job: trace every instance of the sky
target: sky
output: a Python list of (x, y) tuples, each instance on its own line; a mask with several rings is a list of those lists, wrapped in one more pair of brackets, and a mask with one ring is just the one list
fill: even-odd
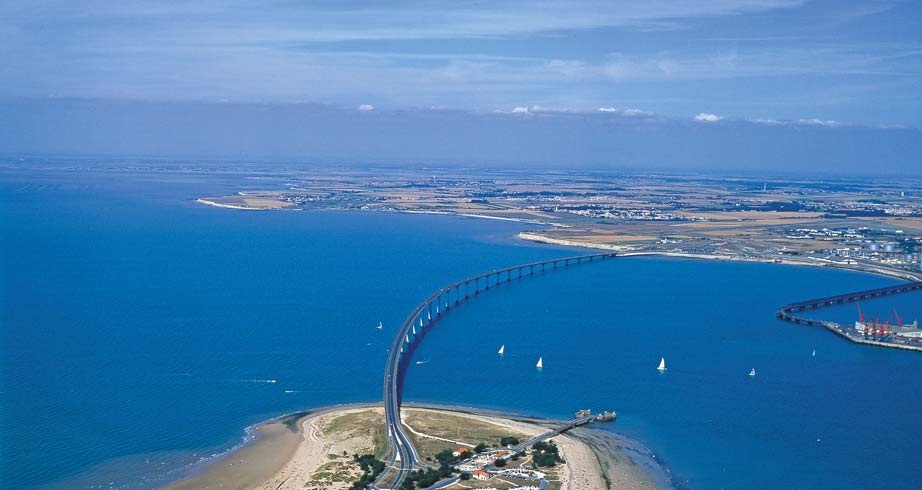
[[(732, 154), (737, 165), (764, 160), (757, 151), (812, 135), (829, 145), (827, 159), (818, 147), (808, 159), (825, 168), (859, 163), (836, 146), (853, 147), (857, 135), (869, 145), (860, 155), (887, 152), (885, 167), (895, 171), (922, 166), (918, 156), (922, 111), (922, 3), (905, 0), (675, 0), (453, 1), (141, 0), (5, 0), (0, 7), (0, 152), (156, 152), (152, 142), (127, 133), (108, 147), (104, 141), (85, 146), (60, 132), (87, 134), (89, 125), (119, 131), (119, 121), (160, 128), (169, 114), (187, 112), (191, 126), (213, 124), (201, 141), (161, 142), (163, 152), (222, 155), (235, 153), (221, 143), (239, 132), (264, 135), (249, 144), (246, 155), (309, 157), (322, 154), (344, 159), (449, 158), (422, 147), (416, 156), (401, 146), (416, 142), (405, 134), (420, 130), (419, 138), (445, 140), (457, 146), (502, 129), (515, 141), (546, 136), (536, 126), (567, 134), (556, 154), (579, 147), (581, 156), (561, 163), (629, 162), (605, 138), (631, 143), (632, 135), (651, 135), (648, 148), (634, 143), (630, 161), (641, 166), (645, 160), (669, 163), (662, 143), (699, 148), (711, 133), (750, 141), (751, 151)], [(282, 141), (276, 133), (299, 137), (298, 126), (325, 127), (325, 121), (343, 128), (327, 146)], [(400, 152), (376, 144), (377, 153), (349, 147), (343, 141), (372, 139), (393, 129)], [(513, 150), (495, 142), (464, 158), (514, 162)], [(433, 120), (471, 128), (466, 135), (443, 135)], [(277, 110), (277, 122), (241, 122)], [(711, 148), (696, 160), (732, 159)], [(535, 149), (520, 148), (523, 161), (541, 156)], [(168, 138), (171, 132), (148, 129), (149, 137)]]

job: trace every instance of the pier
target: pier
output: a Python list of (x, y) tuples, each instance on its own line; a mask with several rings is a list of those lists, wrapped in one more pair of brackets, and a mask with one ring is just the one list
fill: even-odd
[(866, 339), (850, 332), (848, 327), (844, 327), (836, 322), (804, 318), (801, 313), (840, 304), (857, 302), (863, 300), (922, 290), (922, 281), (914, 281), (906, 283), (880, 288), (797, 302), (782, 306), (776, 313), (776, 317), (791, 323), (822, 327), (852, 342), (861, 344), (917, 351), (922, 351), (922, 345), (914, 345)]
[(388, 447), (386, 454), (390, 454), (389, 466), (376, 480), (374, 488), (383, 488), (379, 485), (385, 481), (392, 488), (398, 488), (411, 470), (425, 466), (411, 440), (403, 429), (400, 414), (403, 383), (412, 353), (416, 349), (428, 330), (442, 317), (460, 304), (485, 292), (513, 281), (573, 266), (603, 261), (617, 256), (616, 252), (595, 254), (546, 260), (496, 270), (465, 278), (437, 290), (417, 305), (402, 323), (396, 333), (389, 351), (383, 381), (383, 393), (385, 412), (386, 435)]

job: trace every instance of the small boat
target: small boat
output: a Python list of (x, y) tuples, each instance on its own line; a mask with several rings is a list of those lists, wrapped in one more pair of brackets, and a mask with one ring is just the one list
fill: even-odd
[(540, 357), (539, 358), (536, 365), (537, 370), (538, 369), (542, 369), (543, 367), (543, 359), (544, 358)]
[(504, 355), (505, 344), (504, 346), (504, 344), (499, 348), (498, 353), (500, 356)]
[(751, 377), (754, 377), (756, 374), (756, 372), (754, 368), (753, 367), (749, 373), (750, 378)]
[(812, 352), (812, 356), (815, 357), (816, 353), (815, 348)]
[(383, 328), (383, 322), (379, 321), (379, 323), (377, 327), (378, 330), (382, 330)]
[(661, 358), (661, 361), (658, 367), (656, 368), (660, 371), (663, 372), (667, 370), (664, 358)]

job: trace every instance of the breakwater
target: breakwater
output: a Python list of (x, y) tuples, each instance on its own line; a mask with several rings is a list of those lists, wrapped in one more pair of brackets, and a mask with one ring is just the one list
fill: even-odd
[(875, 346), (917, 351), (922, 351), (922, 343), (912, 343), (908, 339), (901, 342), (894, 342), (869, 339), (850, 330), (837, 322), (807, 318), (800, 315), (804, 312), (811, 311), (839, 304), (856, 302), (862, 300), (922, 290), (922, 281), (915, 281), (907, 283), (821, 298), (812, 299), (789, 304), (779, 308), (776, 314), (777, 318), (796, 324), (822, 327), (837, 335), (846, 339), (851, 342)]

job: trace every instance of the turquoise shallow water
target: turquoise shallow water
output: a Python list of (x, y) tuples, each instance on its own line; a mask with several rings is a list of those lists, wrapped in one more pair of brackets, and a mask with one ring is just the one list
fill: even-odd
[[(389, 333), (417, 301), (441, 285), (470, 274), (575, 251), (525, 245), (510, 238), (521, 226), (480, 220), (413, 215), (318, 212), (246, 213), (194, 205), (191, 198), (236, 187), (223, 180), (153, 176), (62, 175), (0, 175), (0, 293), (0, 488), (148, 488), (175, 476), (178, 470), (240, 442), (245, 426), (282, 413), (337, 403), (377, 400)], [(407, 380), (406, 400), (472, 405), (564, 419), (579, 407), (618, 410), (617, 429), (645, 443), (669, 466), (679, 483), (689, 488), (881, 488), (918, 488), (913, 464), (922, 446), (922, 425), (913, 422), (922, 400), (914, 386), (922, 373), (922, 355), (853, 346), (824, 332), (775, 321), (776, 306), (803, 298), (892, 283), (890, 279), (832, 270), (637, 257), (584, 266), (500, 287), (456, 310), (434, 329), (416, 355), (430, 362), (413, 368)], [(905, 317), (922, 316), (919, 296), (905, 296), (895, 305)], [(671, 367), (664, 375), (654, 369), (661, 355)], [(830, 313), (849, 320), (853, 311), (842, 309)], [(494, 352), (504, 342), (508, 354), (500, 359)], [(533, 369), (538, 356), (544, 356), (545, 370)]]

